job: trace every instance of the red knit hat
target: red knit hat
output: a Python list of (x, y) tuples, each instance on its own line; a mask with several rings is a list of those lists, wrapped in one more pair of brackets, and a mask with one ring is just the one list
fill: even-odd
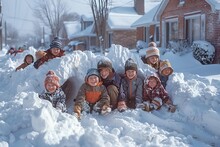
[(56, 75), (54, 71), (51, 70), (50, 69), (46, 75), (45, 82), (44, 80), (44, 85), (46, 88), (46, 84), (50, 83), (56, 85), (57, 88), (60, 87), (59, 81), (59, 77)]

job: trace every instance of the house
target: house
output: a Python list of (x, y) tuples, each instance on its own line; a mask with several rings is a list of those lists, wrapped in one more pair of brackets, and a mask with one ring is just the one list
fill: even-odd
[(96, 35), (94, 31), (93, 17), (87, 17), (83, 15), (81, 18), (80, 23), (80, 28), (78, 32), (73, 33), (69, 35), (69, 39), (70, 41), (69, 45), (71, 45), (73, 46), (73, 50), (91, 50), (91, 49), (96, 47), (97, 45), (96, 39)]
[(108, 41), (105, 43), (108, 43), (104, 46), (109, 47), (112, 45), (110, 44), (119, 44), (125, 47), (130, 48), (134, 48), (136, 47), (137, 37), (137, 29), (130, 26), (144, 14), (144, 0), (134, 0), (134, 5), (132, 6), (124, 6), (114, 7), (110, 9), (107, 26), (106, 36)]
[(154, 17), (160, 5), (161, 1), (152, 1), (146, 0), (145, 4), (143, 4), (145, 11), (144, 15), (132, 24), (131, 26), (137, 29), (137, 40), (145, 41), (145, 42), (149, 43), (151, 41), (155, 41), (158, 45), (159, 43), (159, 25), (160, 27), (159, 21), (154, 21)]
[(156, 41), (158, 45), (163, 47), (167, 47), (169, 41), (174, 40), (186, 40), (190, 43), (196, 40), (205, 40), (211, 43), (215, 47), (216, 51), (216, 55), (213, 63), (220, 63), (220, 0), (163, 0), (157, 10), (155, 14), (153, 19), (152, 24), (141, 23), (143, 24), (138, 26), (144, 26), (150, 30), (148, 35), (154, 35), (154, 41)]

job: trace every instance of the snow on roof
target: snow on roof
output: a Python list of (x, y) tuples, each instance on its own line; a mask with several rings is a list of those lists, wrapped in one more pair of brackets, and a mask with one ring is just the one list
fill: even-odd
[(153, 23), (153, 19), (155, 15), (158, 8), (159, 8), (160, 2), (148, 2), (145, 6), (145, 14), (140, 18), (132, 24), (132, 28), (133, 27), (145, 26)]
[(67, 34), (67, 35), (69, 39), (71, 35), (80, 31), (81, 27), (80, 22), (76, 21), (65, 21), (64, 24)]
[(70, 39), (72, 39), (85, 36), (93, 36), (97, 35), (93, 32), (93, 28), (94, 24), (91, 25), (84, 30), (80, 32), (73, 34), (70, 36)]
[(141, 17), (141, 15), (138, 15), (134, 9), (134, 7), (116, 7), (112, 9), (111, 9), (109, 14), (108, 23), (108, 24), (110, 28), (111, 29), (115, 30), (120, 29), (133, 29), (135, 28), (131, 28), (131, 26), (135, 21)]
[(211, 6), (213, 11), (216, 10), (220, 10), (220, 0), (206, 0)]

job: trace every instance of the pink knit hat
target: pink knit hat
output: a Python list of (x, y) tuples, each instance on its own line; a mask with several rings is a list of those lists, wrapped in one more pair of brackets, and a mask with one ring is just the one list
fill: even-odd
[(50, 69), (46, 75), (46, 77), (44, 83), (45, 88), (47, 84), (50, 83), (56, 85), (57, 88), (60, 87), (59, 81), (59, 77), (56, 75), (54, 71), (51, 70)]

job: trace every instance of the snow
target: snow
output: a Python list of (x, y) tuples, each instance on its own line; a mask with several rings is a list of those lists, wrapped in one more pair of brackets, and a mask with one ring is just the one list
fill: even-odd
[(56, 58), (44, 64), (37, 70), (31, 65), (23, 70), (15, 72), (15, 68), (23, 62), (23, 57), (29, 53), (33, 55), (36, 50), (31, 47), (26, 51), (15, 56), (6, 55), (7, 50), (3, 49), (0, 53), (0, 124), (0, 147), (22, 147), (26, 146), (43, 147), (51, 146), (58, 147), (89, 147), (93, 146), (98, 147), (127, 147), (164, 146), (178, 146), (182, 147), (195, 146), (203, 147), (218, 146), (220, 143), (220, 110), (219, 106), (220, 102), (220, 64), (202, 65), (192, 57), (192, 53), (180, 56), (174, 54), (169, 52), (161, 56), (161, 59), (168, 59), (174, 68), (174, 72), (169, 79), (167, 85), (167, 90), (177, 108), (176, 113), (169, 113), (166, 108), (162, 107), (160, 111), (146, 112), (139, 109), (132, 110), (128, 110), (122, 113), (114, 111), (109, 114), (104, 116), (96, 114), (84, 114), (79, 122), (72, 113), (72, 105), (68, 108), (68, 113), (62, 113), (53, 108), (49, 101), (39, 99), (38, 95), (44, 88), (43, 82), (46, 74), (49, 69), (54, 70), (60, 78), (60, 84), (64, 83), (69, 77), (73, 77), (76, 87), (72, 90), (76, 93), (79, 87), (84, 82), (84, 77), (88, 68), (95, 67), (99, 60), (106, 57), (112, 60), (113, 65), (118, 72), (123, 73), (125, 61), (130, 57), (137, 62), (139, 69), (139, 73), (143, 76), (149, 75), (153, 70), (142, 62), (140, 58), (141, 54), (147, 51), (142, 49), (139, 54), (133, 50), (131, 51), (119, 45), (112, 45), (107, 55), (95, 54), (89, 51), (75, 51), (60, 58)]

